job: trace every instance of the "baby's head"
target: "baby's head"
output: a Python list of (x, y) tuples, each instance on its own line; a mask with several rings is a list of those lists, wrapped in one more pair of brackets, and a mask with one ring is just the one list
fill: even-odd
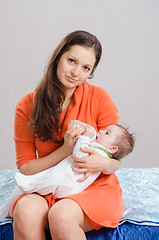
[(135, 141), (133, 134), (130, 134), (127, 129), (120, 125), (110, 125), (105, 128), (106, 129), (100, 130), (97, 134), (97, 136), (95, 141), (105, 147), (110, 155), (115, 159), (119, 159), (118, 160), (124, 157), (130, 153), (133, 149)]

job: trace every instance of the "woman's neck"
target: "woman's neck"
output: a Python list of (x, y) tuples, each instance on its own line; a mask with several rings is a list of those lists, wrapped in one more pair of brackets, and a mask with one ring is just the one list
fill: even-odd
[(74, 90), (72, 91), (67, 91), (65, 94), (65, 100), (62, 106), (62, 110), (64, 111), (70, 104), (72, 101), (74, 97)]

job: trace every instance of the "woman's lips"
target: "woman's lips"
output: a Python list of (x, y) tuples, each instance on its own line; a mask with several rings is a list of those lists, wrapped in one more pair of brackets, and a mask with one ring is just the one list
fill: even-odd
[(75, 83), (73, 82), (77, 82), (77, 80), (70, 77), (66, 75), (66, 76), (70, 82)]

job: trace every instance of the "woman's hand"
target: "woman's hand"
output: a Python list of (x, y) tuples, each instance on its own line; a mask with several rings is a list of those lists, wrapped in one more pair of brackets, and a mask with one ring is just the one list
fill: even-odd
[(79, 135), (83, 133), (86, 130), (80, 127), (78, 126), (80, 125), (74, 125), (72, 126), (65, 132), (64, 137), (64, 143), (63, 145), (65, 149), (67, 149), (68, 152), (69, 150), (69, 155), (72, 154), (73, 148), (77, 140)]
[(88, 148), (81, 148), (82, 151), (87, 153), (90, 155), (87, 157), (80, 157), (72, 156), (73, 159), (75, 163), (75, 166), (72, 166), (72, 169), (78, 173), (83, 173), (85, 174), (83, 178), (79, 179), (78, 182), (84, 181), (85, 180), (93, 173), (97, 172), (101, 172), (105, 174), (110, 174), (116, 171), (120, 167), (120, 163), (118, 160), (107, 158), (109, 157), (105, 157), (98, 153), (96, 150)]

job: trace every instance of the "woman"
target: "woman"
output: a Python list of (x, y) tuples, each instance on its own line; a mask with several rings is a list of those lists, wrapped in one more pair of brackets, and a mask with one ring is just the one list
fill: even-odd
[[(36, 173), (54, 166), (72, 153), (73, 147), (81, 130), (74, 125), (67, 131), (70, 120), (77, 119), (91, 125), (97, 130), (104, 128), (108, 125), (118, 123), (118, 111), (107, 92), (103, 89), (89, 84), (86, 80), (92, 76), (99, 62), (102, 50), (101, 45), (97, 38), (88, 32), (82, 31), (75, 31), (65, 37), (55, 50), (49, 64), (43, 79), (38, 87), (34, 92), (23, 97), (17, 105), (15, 116), (15, 142), (17, 158), (17, 166), (20, 172), (27, 175)], [(91, 173), (101, 171), (101, 175), (83, 192), (65, 197), (61, 199), (55, 199), (51, 194), (44, 196), (36, 194), (23, 195), (14, 204), (12, 210), (14, 233), (15, 240), (24, 239), (45, 239), (45, 229), (49, 228), (53, 240), (72, 240), (76, 239), (82, 240), (86, 239), (84, 232), (103, 227), (116, 227), (119, 221), (122, 216), (124, 207), (122, 197), (122, 192), (117, 177), (112, 173), (119, 168), (120, 163), (116, 160), (103, 157), (95, 151), (86, 148), (82, 151), (89, 153), (89, 157), (81, 158), (73, 156), (75, 163), (74, 171), (85, 173), (85, 180)]]

